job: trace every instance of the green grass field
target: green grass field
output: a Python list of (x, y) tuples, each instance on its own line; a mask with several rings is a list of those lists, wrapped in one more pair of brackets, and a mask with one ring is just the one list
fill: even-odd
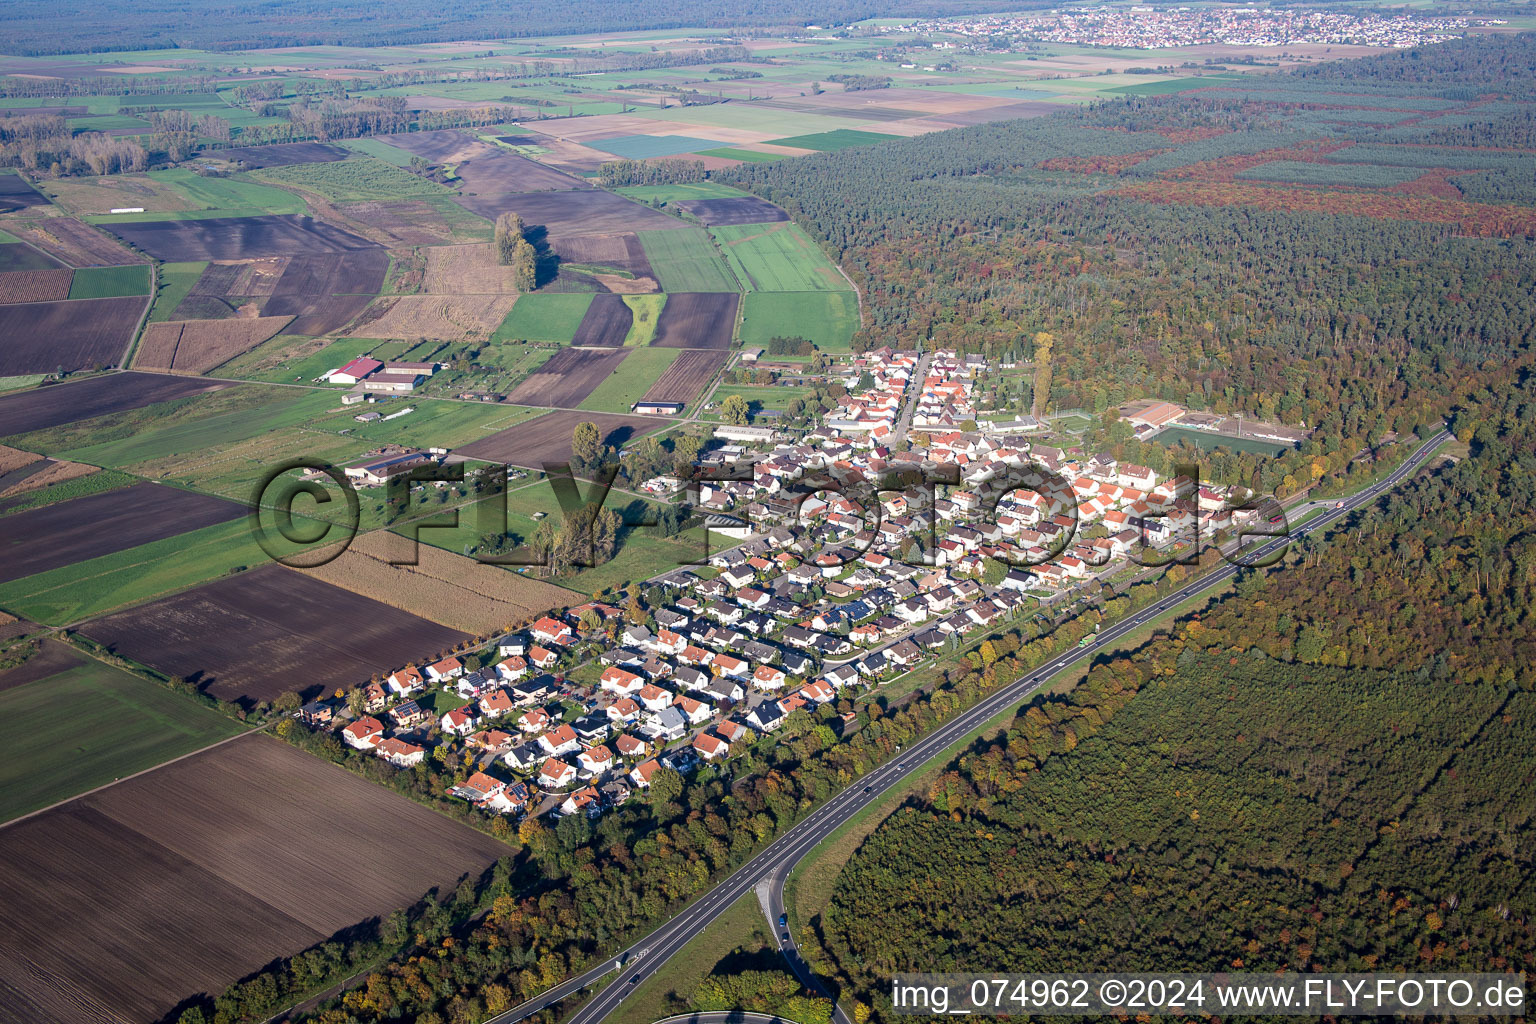
[(520, 340), (566, 344), (572, 340), (593, 298), (591, 293), (537, 293), (519, 296), (507, 318), (492, 336), (492, 341), (501, 342)]
[[(348, 436), (381, 443), (389, 442), (421, 448), (434, 447), (455, 448), (486, 436), (538, 415), (541, 411), (518, 406), (447, 401), (411, 397), (397, 400), (378, 406), (356, 406), (315, 419), (308, 424), (309, 428), (335, 433), (347, 430)], [(388, 415), (410, 407), (412, 412), (397, 419), (361, 424), (353, 418), (361, 412), (375, 411)]]
[(160, 322), (170, 320), (175, 309), (187, 296), (206, 267), (206, 262), (175, 262), (163, 264), (159, 269), (155, 295), (148, 322)]
[(233, 177), (204, 177), (186, 168), (147, 171), (148, 178), (167, 185), (195, 208), (183, 211), (93, 215), (81, 218), (90, 223), (103, 224), (284, 214), (306, 214), (308, 209), (300, 197), (273, 186)]
[(583, 400), (579, 407), (584, 410), (627, 413), (673, 362), (681, 350), (661, 348), (636, 348), (628, 354), (609, 376)]
[(710, 150), (700, 151), (699, 156), (711, 156), (751, 163), (756, 162), (767, 162), (785, 158), (785, 154), (778, 154), (766, 153), (743, 149), (728, 147)]
[(740, 290), (740, 285), (722, 260), (709, 234), (701, 228), (688, 228), (683, 230), (643, 231), (638, 234), (657, 281), (665, 292), (727, 292)]
[(73, 275), (69, 295), (69, 299), (84, 299), (148, 295), (151, 289), (152, 275), (150, 266), (146, 264), (125, 266), (85, 268), (77, 269)]
[(645, 347), (654, 339), (658, 321), (666, 302), (666, 294), (622, 295), (623, 302), (631, 309), (632, 321), (624, 342), (625, 347)]
[(378, 342), (367, 339), (337, 339), (315, 351), (315, 339), (291, 335), (279, 335), (219, 367), (219, 376), (277, 383), (309, 383), (321, 375), (367, 353)]
[(369, 138), (343, 140), (339, 144), (345, 148), (399, 167), (409, 166), (412, 154), (377, 139)]
[(891, 135), (854, 129), (839, 129), (772, 140), (771, 144), (820, 151), (834, 151), (852, 147), (892, 141), (899, 137)]
[(289, 185), (314, 192), (332, 201), (341, 202), (386, 199), (393, 200), (446, 195), (449, 189), (372, 156), (365, 155), (337, 162), (301, 164), (263, 169), (256, 174), (264, 180)]
[(210, 709), (154, 683), (83, 656), (80, 665), (0, 694), (0, 731), (7, 755), (0, 763), (0, 820), (9, 820), (240, 733), (241, 726)]
[(775, 292), (753, 291), (744, 296), (740, 337), (744, 345), (764, 346), (775, 336), (804, 337), (824, 350), (832, 352), (848, 351), (853, 334), (860, 327), (857, 296), (851, 291), (795, 292)]
[(736, 276), (751, 290), (793, 292), (822, 291), (848, 291), (851, 287), (810, 237), (793, 222), (784, 221), (770, 224), (723, 226), (710, 229)]

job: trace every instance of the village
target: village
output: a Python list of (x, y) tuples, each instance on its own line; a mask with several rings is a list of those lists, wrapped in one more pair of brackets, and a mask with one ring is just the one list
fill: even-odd
[[(1029, 415), (978, 424), (976, 385), (992, 368), (981, 356), (877, 350), (857, 357), (839, 372), (855, 384), (820, 423), (794, 439), (773, 428), (720, 425), (700, 461), (703, 480), (656, 477), (645, 489), (681, 497), (719, 534), (742, 542), (632, 587), (628, 608), (593, 601), (544, 616), (480, 649), (397, 670), (349, 695), (305, 704), (298, 718), (400, 769), (451, 774), (450, 794), (493, 816), (600, 814), (647, 788), (658, 769), (686, 773), (775, 736), (823, 724), (835, 735), (857, 722), (857, 709), (934, 661), (1028, 616), (1044, 620), (1088, 591), (1130, 581), (1147, 566), (1219, 542), (1256, 513), (1232, 510), (1242, 496), (1183, 476), (1160, 481), (1151, 468), (1037, 441), (1048, 424)], [(1139, 434), (1154, 433), (1187, 414), (1171, 402), (1143, 401), (1124, 409)], [(425, 455), (406, 451), (347, 470), (360, 484), (379, 483)]]

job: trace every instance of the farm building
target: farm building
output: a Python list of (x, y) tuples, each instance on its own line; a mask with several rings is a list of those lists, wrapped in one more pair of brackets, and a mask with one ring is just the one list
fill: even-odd
[(641, 401), (636, 403), (631, 407), (631, 411), (640, 415), (678, 415), (684, 410), (684, 403), (678, 402), (648, 401)]
[(339, 368), (331, 371), (323, 378), (331, 383), (346, 384), (356, 384), (380, 370), (384, 364), (380, 361), (365, 357), (358, 357)]

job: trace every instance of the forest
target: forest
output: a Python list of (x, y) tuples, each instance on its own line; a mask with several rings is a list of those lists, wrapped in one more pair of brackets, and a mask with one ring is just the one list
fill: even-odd
[(1454, 423), (1470, 450), (1355, 515), (1327, 542), (1306, 541), (1285, 566), (1246, 577), (1226, 600), (1128, 654), (1101, 660), (1077, 690), (1024, 708), (1003, 734), (966, 751), (918, 798), (883, 822), (839, 876), (834, 897), (813, 925), (844, 997), (884, 1020), (882, 987), (891, 972), (910, 970), (1342, 971), (1374, 969), (1528, 971), (1536, 964), (1536, 800), (1529, 751), (1536, 740), (1536, 492), (1536, 384), (1527, 371), (1508, 388), (1456, 411)]

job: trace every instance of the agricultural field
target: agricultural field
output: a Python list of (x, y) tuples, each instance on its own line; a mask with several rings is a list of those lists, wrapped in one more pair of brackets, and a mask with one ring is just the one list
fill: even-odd
[(504, 404), (447, 401), (410, 396), (396, 399), (377, 408), (384, 413), (394, 413), (410, 407), (413, 411), (397, 419), (366, 424), (356, 423), (357, 407), (348, 407), (338, 412), (308, 421), (306, 429), (336, 433), (346, 431), (349, 437), (382, 443), (387, 441), (420, 448), (439, 447), (454, 449), (500, 431), (538, 415), (538, 410)]
[(892, 141), (896, 136), (868, 131), (840, 128), (829, 131), (789, 137), (773, 140), (775, 145), (818, 151), (834, 151), (851, 147), (869, 145)]
[(593, 188), (590, 183), (545, 166), (502, 148), (486, 145), (455, 165), (454, 170), (460, 190), (465, 195), (499, 196), (513, 194)]
[(279, 144), (250, 147), (230, 147), (215, 151), (209, 155), (228, 162), (238, 163), (248, 170), (344, 160), (348, 157), (348, 149), (354, 148), (349, 140), (346, 150), (339, 146), (312, 142)]
[(12, 272), (46, 270), (61, 268), (63, 264), (31, 245), (15, 240), (0, 242), (0, 272)]
[(281, 332), (293, 318), (289, 315), (207, 321), (163, 322), (152, 324), (145, 330), (134, 359), (134, 369), (193, 374), (205, 373), (246, 352)]
[(730, 347), (740, 296), (733, 292), (675, 293), (668, 296), (651, 344), (660, 348), (687, 348), (725, 350)]
[(535, 293), (519, 297), (511, 312), (491, 340), (499, 342), (522, 340), (533, 342), (564, 344), (572, 342), (594, 298), (592, 294)]
[(622, 301), (630, 308), (631, 316), (630, 326), (623, 341), (624, 347), (643, 347), (651, 344), (657, 333), (659, 319), (668, 300), (668, 296), (660, 294), (648, 294), (646, 295), (622, 295)]
[(386, 665), (403, 665), (457, 645), (468, 635), (331, 585), (280, 565), (270, 564), (86, 623), (80, 631), (115, 652), (166, 673), (191, 679), (200, 689), (222, 700), (254, 704), (293, 689), (306, 696), (354, 684)]
[(57, 301), (69, 298), (72, 279), (74, 272), (66, 268), (47, 270), (28, 270), (0, 272), (0, 304)]
[(0, 305), (0, 376), (77, 370), (116, 365), (122, 361), (145, 306), (145, 299), (135, 297)]
[(288, 329), (291, 334), (318, 335), (339, 331), (364, 311), (374, 295), (381, 291), (389, 260), (386, 250), (370, 248), (348, 252), (307, 254), (290, 258), (268, 297), (259, 304), (264, 316), (293, 316), (294, 320)]
[(616, 187), (613, 191), (630, 198), (649, 203), (673, 203), (682, 201), (730, 198), (740, 198), (749, 195), (739, 189), (718, 182), (702, 181), (702, 182)]
[(50, 429), (109, 414), (122, 414), (154, 404), (218, 391), (229, 387), (228, 383), (205, 380), (170, 378), (156, 375), (128, 372), (93, 378), (0, 397), (0, 438)]
[(594, 422), (603, 434), (603, 444), (618, 448), (629, 441), (667, 426), (665, 418), (570, 411), (554, 411), (461, 448), (456, 454), (484, 461), (540, 469), (546, 464), (558, 464), (570, 461), (573, 429), (581, 422)]
[(742, 344), (763, 347), (775, 336), (804, 337), (828, 352), (847, 352), (852, 338), (860, 326), (857, 295), (851, 291), (797, 292), (773, 292), (753, 291), (743, 295), (740, 337)]
[(708, 227), (778, 222), (787, 220), (788, 216), (782, 209), (758, 197), (743, 197), (690, 200), (677, 201), (675, 205)]
[(678, 356), (641, 398), (648, 401), (693, 403), (723, 367), (727, 359), (727, 352), (698, 349), (677, 350)]
[(847, 282), (812, 239), (794, 223), (782, 221), (766, 225), (740, 225), (715, 227), (711, 231), (735, 274), (750, 290), (793, 292), (850, 290)]
[(581, 409), (617, 413), (628, 413), (672, 365), (679, 353), (676, 349), (654, 348), (640, 348), (629, 352), (610, 372), (608, 377), (589, 393), (580, 404)]
[(183, 261), (244, 259), (277, 256), (297, 256), (322, 252), (338, 252), (368, 248), (374, 243), (323, 222), (295, 214), (225, 218), (131, 222), (116, 222), (106, 226), (111, 232), (141, 251), (157, 259)]
[(8, 213), (48, 205), (49, 199), (16, 173), (8, 170), (0, 173), (0, 213)]
[(580, 347), (618, 348), (623, 346), (632, 326), (633, 310), (619, 295), (601, 294), (590, 299), (584, 315), (572, 339), (572, 345)]
[(544, 227), (552, 243), (562, 237), (590, 234), (611, 234), (649, 230), (668, 230), (686, 227), (683, 221), (606, 191), (588, 189), (577, 191), (544, 192), (499, 196), (466, 196), (457, 201), (467, 209), (492, 221), (504, 211), (517, 211), (529, 228)]
[(5, 517), (4, 541), (0, 546), (0, 584), (244, 516), (245, 508), (231, 502), (174, 488), (145, 483)]
[(335, 162), (293, 164), (268, 167), (256, 175), (263, 181), (315, 193), (332, 202), (352, 202), (430, 197), (450, 194), (450, 189), (384, 161), (366, 155)]
[(11, 232), (22, 240), (41, 250), (62, 264), (78, 268), (112, 266), (147, 262), (145, 256), (135, 252), (98, 228), (69, 217), (55, 217), (45, 220), (13, 223), (8, 225)]
[[(157, 1021), (193, 992), (216, 992), (278, 957), (292, 955), (368, 917), (385, 915), (437, 886), (450, 891), (465, 874), (476, 876), (509, 850), (504, 844), (271, 737), (251, 735), (151, 772), (0, 831), (0, 857), (8, 866), (0, 890), (0, 1014), (11, 1020)], [(316, 864), (349, 865), (315, 885)]]
[(150, 295), (152, 287), (153, 276), (150, 266), (141, 264), (116, 267), (84, 268), (74, 272), (71, 286), (67, 297), (71, 299), (91, 299)]
[(350, 337), (401, 338), (454, 341), (470, 338), (489, 339), (501, 325), (514, 306), (515, 296), (491, 295), (456, 296), (411, 295), (377, 299), (347, 331)]
[(159, 267), (156, 276), (156, 285), (148, 322), (153, 323), (171, 320), (198, 284), (208, 265), (206, 262), (166, 262)]
[[(342, 555), (314, 569), (297, 570), (306, 575), (398, 609), (476, 635), (496, 633), (547, 610), (566, 607), (581, 600), (583, 596), (501, 567), (480, 562), (423, 542), (414, 547), (405, 535), (380, 531), (359, 536)], [(473, 518), (473, 512), (461, 512), (461, 518)], [(423, 528), (422, 538), (429, 536), (432, 530)], [(395, 564), (412, 558), (416, 564)]]
[(142, 208), (146, 211), (163, 214), (195, 209), (198, 204), (168, 183), (146, 175), (119, 174), (93, 179), (57, 179), (49, 182), (47, 187), (56, 204), (79, 216), (106, 215), (113, 209)]
[[(0, 765), (0, 822), (10, 820), (239, 733), (242, 727), (227, 717), (170, 689), (87, 657), (57, 640), (44, 640), (38, 653), (17, 668), (0, 671), (0, 738), (8, 754)], [(66, 717), (57, 713), (61, 705), (72, 709)], [(25, 675), (34, 677), (17, 684)]]
[(657, 282), (666, 292), (735, 292), (740, 290), (740, 285), (727, 267), (709, 234), (701, 229), (691, 228), (683, 230), (641, 232), (639, 237)]
[(425, 271), (422, 283), (422, 291), (427, 294), (467, 295), (471, 294), (516, 295), (517, 291), (513, 284), (514, 268), (498, 263), (492, 244), (482, 244), (430, 247), (425, 250)]
[(599, 349), (574, 347), (559, 350), (525, 379), (508, 398), (514, 404), (560, 408), (576, 408), (632, 353), (624, 348)]

